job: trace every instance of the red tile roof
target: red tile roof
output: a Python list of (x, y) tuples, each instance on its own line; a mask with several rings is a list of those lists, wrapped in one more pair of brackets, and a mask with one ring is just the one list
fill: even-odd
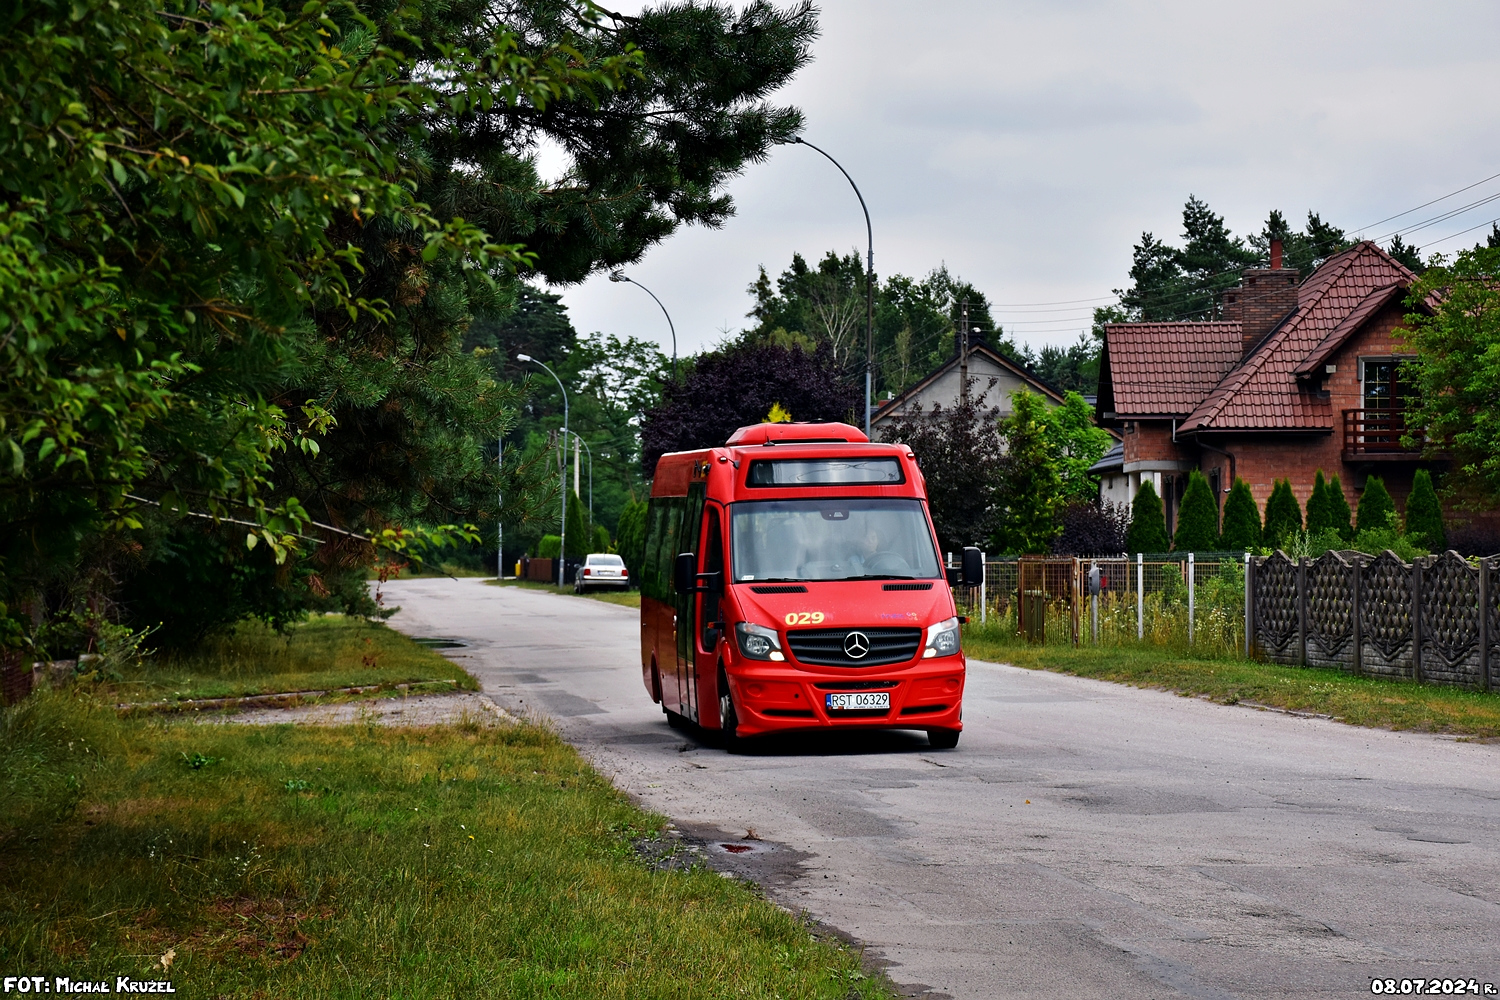
[(1120, 417), (1188, 416), (1241, 358), (1241, 325), (1237, 322), (1172, 322), (1119, 324), (1105, 326), (1113, 402), (1112, 411)]
[[(1329, 259), (1299, 286), (1297, 309), (1243, 359), (1239, 322), (1136, 323), (1106, 326), (1106, 367), (1109, 385), (1101, 385), (1101, 409), (1111, 409), (1118, 417), (1185, 417), (1178, 432), (1213, 430), (1333, 430), (1332, 404), (1299, 384), (1298, 376), (1312, 372), (1381, 307), (1401, 295), (1415, 276), (1373, 243), (1366, 240)], [(1112, 396), (1112, 408), (1103, 405)]]
[(1334, 416), (1330, 401), (1303, 389), (1296, 378), (1297, 370), (1327, 342), (1345, 337), (1352, 331), (1338, 328), (1364, 305), (1366, 318), (1374, 312), (1375, 293), (1412, 282), (1415, 276), (1372, 242), (1364, 241), (1329, 259), (1298, 288), (1298, 308), (1208, 394), (1179, 428), (1179, 432), (1232, 429), (1333, 430)]

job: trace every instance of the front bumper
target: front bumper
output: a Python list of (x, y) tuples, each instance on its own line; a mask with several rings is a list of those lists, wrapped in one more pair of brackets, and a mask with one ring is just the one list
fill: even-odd
[[(859, 671), (808, 669), (785, 664), (742, 660), (726, 670), (737, 711), (737, 734), (747, 736), (783, 731), (817, 729), (961, 729), (961, 705), (966, 669), (964, 658), (961, 654)], [(891, 703), (889, 710), (857, 711), (827, 709), (825, 696), (833, 691), (889, 691)]]

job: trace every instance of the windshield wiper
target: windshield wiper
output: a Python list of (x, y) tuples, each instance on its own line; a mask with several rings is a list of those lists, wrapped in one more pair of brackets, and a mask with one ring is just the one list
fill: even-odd
[(917, 579), (917, 577), (910, 575), (880, 574), (865, 574), (867, 575), (846, 577), (841, 579), (848, 580), (908, 580)]

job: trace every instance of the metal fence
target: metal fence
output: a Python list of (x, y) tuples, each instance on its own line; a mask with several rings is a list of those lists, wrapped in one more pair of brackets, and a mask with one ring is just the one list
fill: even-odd
[(1491, 690), (1500, 659), (1500, 556), (1469, 560), (1450, 550), (1442, 555), (1419, 558), (1408, 564), (1389, 551), (1373, 557), (1356, 551), (1328, 552), (1316, 559), (1292, 559), (1282, 552), (1249, 561), (1246, 589), (1250, 596), (1246, 625), (1254, 646), (1266, 659), (1281, 663), (1330, 667), (1362, 674)]
[[(987, 560), (984, 587), (954, 587), (955, 598), (963, 614), (986, 625), (994, 619), (1002, 628), (1011, 627), (1034, 641), (1113, 644), (1133, 642), (1161, 645), (1211, 647), (1230, 653), (1244, 646), (1244, 553), (1165, 554), (1090, 558), (1022, 557)], [(1098, 567), (1101, 589), (1094, 595), (1088, 585), (1089, 570)]]

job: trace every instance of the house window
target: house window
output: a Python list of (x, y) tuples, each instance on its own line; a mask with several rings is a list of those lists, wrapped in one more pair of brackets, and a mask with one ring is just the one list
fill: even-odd
[(1381, 357), (1362, 360), (1363, 380), (1363, 407), (1368, 410), (1403, 409), (1411, 393), (1411, 387), (1403, 372), (1405, 362), (1410, 359), (1398, 356)]

